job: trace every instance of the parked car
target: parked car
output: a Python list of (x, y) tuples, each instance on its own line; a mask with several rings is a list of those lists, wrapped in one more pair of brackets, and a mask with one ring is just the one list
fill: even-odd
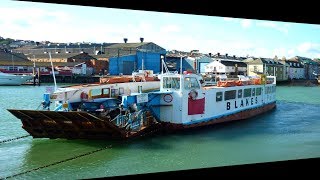
[(112, 113), (112, 116), (114, 116), (119, 113), (120, 113), (119, 105), (122, 103), (119, 99), (111, 98), (99, 98), (88, 101), (82, 102), (81, 102), (78, 109), (80, 111), (84, 111), (98, 115), (102, 113), (106, 114), (111, 113)]

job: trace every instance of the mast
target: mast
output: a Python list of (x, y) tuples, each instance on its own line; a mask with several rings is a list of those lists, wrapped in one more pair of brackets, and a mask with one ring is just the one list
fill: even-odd
[(12, 52), (13, 53), (11, 49), (11, 53), (10, 54), (11, 54), (11, 58), (13, 67), (13, 72), (14, 70), (14, 65), (13, 56)]
[(56, 80), (54, 70), (53, 64), (51, 56), (51, 52), (49, 52), (49, 55), (52, 69), (53, 76), (55, 88), (55, 92), (57, 89)]
[(180, 54), (180, 74), (182, 74), (182, 56)]

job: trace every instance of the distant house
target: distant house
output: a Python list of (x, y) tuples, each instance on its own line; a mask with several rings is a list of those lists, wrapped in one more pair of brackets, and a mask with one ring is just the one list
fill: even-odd
[(165, 58), (166, 51), (165, 49), (151, 42), (143, 42), (139, 43), (120, 43), (108, 46), (105, 50), (105, 55), (110, 56), (109, 61), (109, 71), (110, 75), (117, 75), (122, 74), (127, 75), (131, 75), (133, 71), (141, 70), (142, 68), (146, 70), (151, 70), (155, 73), (159, 73), (161, 70), (161, 57)]
[(279, 81), (284, 81), (288, 80), (286, 65), (281, 63), (280, 61), (269, 58), (249, 58), (243, 61), (246, 62), (248, 66), (247, 73), (250, 76), (254, 76), (259, 74), (263, 74), (276, 76), (278, 82)]
[[(86, 64), (86, 68), (89, 69), (89, 67), (93, 69), (92, 70), (90, 73), (91, 74), (97, 74), (103, 69), (107, 69), (108, 67), (108, 61), (101, 61), (96, 58), (92, 56), (87, 53), (55, 53), (50, 55), (53, 62), (63, 62), (67, 63), (69, 62), (77, 64), (84, 63)], [(50, 58), (49, 54), (45, 53), (45, 54), (32, 55), (28, 55), (28, 58), (33, 61), (38, 62), (50, 62)]]
[[(50, 58), (49, 54), (31, 55), (26, 56), (22, 54), (18, 53), (12, 53), (0, 51), (0, 69), (3, 69), (5, 71), (9, 71), (13, 73), (29, 73), (33, 71), (33, 66), (39, 67), (43, 75), (46, 72), (51, 71), (51, 65)], [(67, 67), (71, 69), (75, 68), (75, 69), (79, 68), (76, 66), (80, 65), (85, 64), (86, 70), (86, 75), (90, 75), (94, 73), (99, 73), (103, 69), (107, 69), (108, 65), (108, 61), (100, 61), (86, 53), (76, 54), (69, 53), (71, 54), (53, 54), (51, 55), (54, 67)], [(83, 70), (77, 74), (82, 74)]]
[(201, 54), (195, 54), (191, 53), (191, 54), (187, 59), (189, 63), (193, 68), (196, 73), (199, 73), (204, 74), (205, 72), (205, 66), (213, 61), (213, 60), (209, 55)]
[(301, 62), (297, 61), (289, 60), (284, 61), (289, 65), (289, 69), (288, 73), (289, 79), (305, 79), (305, 71), (304, 66)]
[[(0, 61), (0, 67), (1, 71), (12, 73), (21, 74), (28, 73), (32, 73), (33, 71), (34, 65), (36, 68), (40, 68), (40, 71), (42, 75), (50, 75), (48, 74), (51, 70), (51, 63), (49, 62), (35, 62), (35, 63), (31, 61), (18, 61), (13, 63), (15, 64), (12, 64), (12, 61)], [(71, 62), (55, 62), (53, 63), (54, 67), (68, 67), (71, 69), (76, 65), (79, 63)]]
[(205, 72), (208, 73), (220, 74), (233, 75), (246, 75), (247, 73), (247, 64), (238, 60), (234, 60), (222, 59), (224, 60), (219, 59), (215, 59), (214, 61), (210, 63), (205, 66)]
[(45, 42), (39, 43), (32, 43), (31, 44), (27, 46), (23, 46), (12, 50), (15, 52), (18, 52), (26, 54), (30, 54), (35, 55), (47, 53), (51, 52), (51, 54), (58, 53), (62, 53), (60, 54), (67, 53), (77, 53), (77, 54), (85, 52), (91, 55), (104, 54), (104, 48), (110, 45), (115, 44), (113, 43), (104, 43), (100, 44), (96, 43), (55, 43)]
[(227, 54), (222, 54), (218, 53), (211, 56), (212, 60), (213, 61), (209, 64), (205, 66), (205, 72), (208, 73), (225, 74), (233, 76), (238, 75), (246, 75), (247, 73), (247, 64), (243, 62), (242, 63), (243, 58), (235, 56), (231, 56)]
[(320, 73), (319, 68), (319, 63), (315, 61), (314, 61), (310, 58), (303, 57), (299, 56), (294, 56), (296, 57), (291, 58), (291, 60), (297, 61), (303, 64), (304, 68), (305, 75), (306, 79), (316, 79), (317, 77), (316, 75)]

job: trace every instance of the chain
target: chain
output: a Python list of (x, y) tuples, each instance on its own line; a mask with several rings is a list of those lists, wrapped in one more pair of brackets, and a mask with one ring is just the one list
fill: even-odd
[(76, 159), (89, 155), (90, 155), (97, 152), (108, 149), (112, 147), (112, 145), (111, 145), (95, 150), (82, 154), (66, 159), (59, 161), (46, 165), (42, 166), (26, 171), (16, 174), (6, 177), (3, 179), (12, 178), (29, 173), (35, 171), (46, 168), (59, 164)]
[(25, 135), (23, 136), (14, 138), (0, 141), (0, 144), (12, 141), (17, 140), (23, 138), (29, 137), (31, 135)]

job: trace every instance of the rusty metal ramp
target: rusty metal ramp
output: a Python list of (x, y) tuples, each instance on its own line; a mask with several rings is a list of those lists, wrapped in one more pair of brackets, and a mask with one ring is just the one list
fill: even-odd
[(29, 110), (18, 110), (8, 109), (9, 112), (22, 121), (23, 127), (27, 132), (35, 138), (54, 138), (77, 139), (122, 139), (127, 138), (127, 133), (125, 129), (119, 127), (114, 124), (108, 119), (100, 117), (95, 116), (86, 112), (75, 111), (69, 112), (51, 111)]

